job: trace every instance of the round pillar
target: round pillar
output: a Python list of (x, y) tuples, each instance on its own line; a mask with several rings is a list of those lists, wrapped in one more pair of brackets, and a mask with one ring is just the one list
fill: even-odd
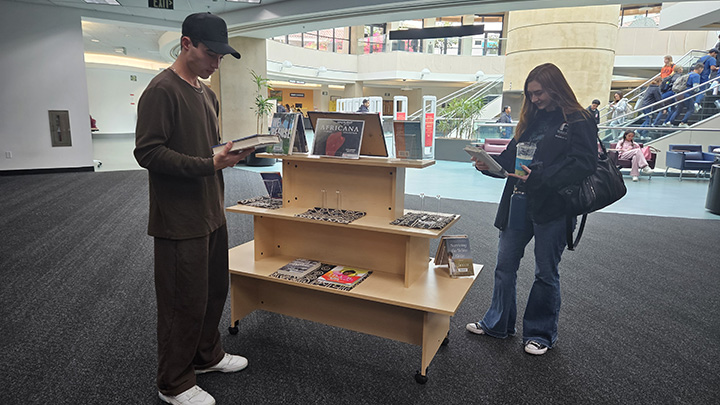
[(521, 111), (510, 101), (519, 102), (528, 73), (536, 66), (548, 62), (557, 65), (565, 76), (581, 104), (586, 108), (596, 97), (606, 104), (610, 92), (618, 30), (620, 5), (608, 5), (521, 11), (510, 12), (508, 16), (508, 42), (506, 55), (503, 91), (505, 98), (515, 111)]

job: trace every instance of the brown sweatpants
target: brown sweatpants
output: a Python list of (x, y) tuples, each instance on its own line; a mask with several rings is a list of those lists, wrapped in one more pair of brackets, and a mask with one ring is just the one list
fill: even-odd
[(183, 240), (155, 238), (155, 286), (157, 302), (157, 321), (158, 365), (157, 386), (164, 395), (178, 395), (196, 384), (194, 369), (210, 367), (218, 363), (224, 356), (220, 341), (218, 327), (226, 299), (229, 284), (228, 265), (228, 243), (227, 226), (223, 226), (205, 237)]

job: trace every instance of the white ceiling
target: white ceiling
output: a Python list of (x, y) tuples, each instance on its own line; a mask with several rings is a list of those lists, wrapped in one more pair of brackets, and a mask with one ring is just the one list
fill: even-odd
[[(441, 16), (479, 13), (495, 13), (513, 10), (592, 5), (597, 5), (599, 1), (585, 0), (544, 0), (536, 1), (514, 0), (414, 0), (410, 1), (390, 0), (262, 0), (261, 5), (220, 0), (174, 0), (174, 10), (149, 9), (147, 0), (119, 0), (120, 6), (89, 4), (82, 0), (9, 0), (51, 7), (77, 8), (83, 17), (83, 33), (86, 52), (117, 55), (115, 48), (125, 48), (126, 56), (160, 62), (171, 62), (160, 48), (160, 37), (167, 32), (179, 33), (182, 21), (188, 14), (207, 11), (220, 15), (227, 21), (231, 36), (240, 35), (262, 38), (326, 28)], [(624, 1), (602, 0), (606, 4), (637, 4), (637, 1)], [(701, 7), (719, 2), (692, 2)]]

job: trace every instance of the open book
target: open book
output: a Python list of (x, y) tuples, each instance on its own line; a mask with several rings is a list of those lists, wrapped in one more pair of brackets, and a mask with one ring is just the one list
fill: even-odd
[(488, 171), (496, 175), (503, 177), (507, 177), (507, 173), (505, 169), (487, 153), (484, 149), (476, 147), (472, 145), (468, 145), (464, 147), (464, 150), (478, 161), (482, 161), (489, 167)]

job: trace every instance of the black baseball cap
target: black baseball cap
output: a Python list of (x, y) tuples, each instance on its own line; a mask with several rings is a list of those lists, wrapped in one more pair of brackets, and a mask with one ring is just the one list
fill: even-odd
[(207, 46), (211, 51), (221, 55), (230, 54), (239, 60), (242, 56), (233, 48), (228, 43), (227, 25), (221, 17), (208, 13), (198, 13), (192, 14), (186, 17), (182, 25), (182, 35), (201, 42)]

